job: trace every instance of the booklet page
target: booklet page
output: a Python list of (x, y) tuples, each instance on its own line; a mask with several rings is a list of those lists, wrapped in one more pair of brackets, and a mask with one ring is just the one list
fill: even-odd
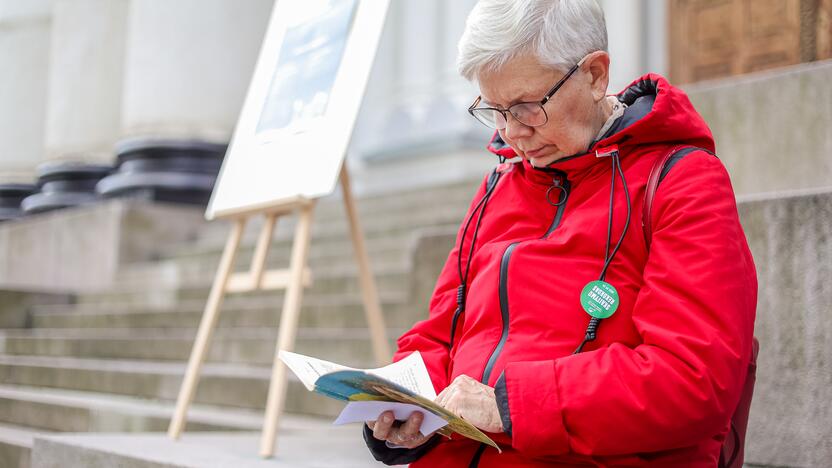
[(308, 390), (313, 391), (315, 386), (315, 381), (323, 375), (342, 370), (358, 370), (330, 362), (287, 351), (282, 350), (278, 352), (278, 356), (296, 375)]

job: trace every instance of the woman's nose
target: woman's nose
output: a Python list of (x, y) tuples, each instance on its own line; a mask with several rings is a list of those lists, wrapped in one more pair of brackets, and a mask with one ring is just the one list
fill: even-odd
[(518, 137), (527, 136), (531, 134), (532, 128), (526, 125), (525, 125), (515, 118), (515, 116), (509, 112), (506, 112), (506, 124), (505, 133), (507, 138), (515, 139)]

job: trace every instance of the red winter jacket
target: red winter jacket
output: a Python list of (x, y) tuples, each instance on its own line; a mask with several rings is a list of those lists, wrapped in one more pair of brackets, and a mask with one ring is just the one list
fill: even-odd
[[(705, 151), (693, 151), (674, 161), (658, 189), (652, 206), (652, 244), (648, 253), (640, 220), (646, 181), (655, 161), (677, 143), (714, 151), (713, 136), (684, 93), (658, 75), (648, 73), (616, 97), (629, 106), (603, 138), (584, 153), (561, 159), (540, 170), (524, 161), (502, 165), (479, 228), (467, 283), (467, 299), (449, 352), (449, 339), (460, 281), (457, 270), (458, 246), (450, 253), (431, 300), (429, 316), (400, 337), (394, 361), (420, 350), (438, 393), (462, 373), (495, 387), (506, 433), (491, 434), (504, 450), (483, 449), (477, 467), (610, 466), (668, 466), (715, 467), (732, 413), (737, 404), (751, 354), (757, 287), (753, 261), (741, 226), (729, 177), (719, 159)], [(617, 146), (632, 205), (630, 227), (605, 276), (621, 297), (618, 311), (600, 323), (596, 340), (588, 343), (581, 354), (572, 354), (582, 340), (590, 318), (580, 304), (580, 293), (588, 282), (597, 280), (605, 259), (612, 159), (596, 156), (596, 148)], [(468, 467), (481, 445), (467, 438), (436, 439), (411, 466), (416, 468)], [(616, 179), (612, 235), (613, 245), (624, 229), (627, 207), (620, 179)], [(547, 201), (547, 191), (554, 183), (563, 187), (568, 195), (559, 208)], [(515, 156), (497, 137), (489, 149), (505, 157)], [(464, 268), (474, 230), (472, 222), (462, 248)], [(475, 196), (468, 217), (487, 190), (485, 180)], [(557, 199), (561, 189), (556, 189), (550, 198)]]

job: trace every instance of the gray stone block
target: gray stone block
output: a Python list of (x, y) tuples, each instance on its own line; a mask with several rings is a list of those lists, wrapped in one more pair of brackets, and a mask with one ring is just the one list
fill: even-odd
[(29, 468), (30, 464), (30, 452), (34, 442), (34, 437), (40, 431), (5, 423), (0, 423), (0, 467), (7, 468)]
[(822, 61), (743, 76), (705, 82), (684, 87), (694, 105), (712, 129), (716, 140), (717, 154), (729, 170), (736, 193), (740, 195), (778, 191), (832, 186), (832, 97), (832, 61)]
[(161, 244), (187, 241), (195, 237), (198, 230), (204, 223), (201, 210), (176, 206), (168, 206), (131, 201), (112, 201), (107, 203), (47, 213), (0, 225), (0, 286), (7, 289), (52, 292), (70, 292), (102, 288), (111, 285), (120, 265), (149, 259), (155, 256)]
[(442, 268), (455, 242), (457, 226), (442, 228), (436, 228), (424, 231), (416, 240), (412, 255), (413, 263), (410, 286), (410, 297), (414, 310), (415, 320), (422, 320), (427, 317), (430, 299)]
[(27, 447), (11, 443), (8, 443), (0, 440), (0, 466), (7, 468), (30, 468), (30, 447)]
[(749, 199), (739, 205), (742, 222), (753, 253), (758, 273), (759, 293), (755, 333), (760, 342), (757, 378), (746, 441), (746, 462), (766, 466), (826, 466), (832, 458), (832, 331), (832, 307), (829, 300), (832, 293), (832, 191), (810, 194)]

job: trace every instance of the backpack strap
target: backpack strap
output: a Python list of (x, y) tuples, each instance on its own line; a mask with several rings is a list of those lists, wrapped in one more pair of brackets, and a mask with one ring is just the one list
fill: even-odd
[(650, 248), (652, 237), (652, 227), (651, 218), (653, 201), (659, 185), (675, 164), (685, 156), (690, 153), (696, 151), (704, 151), (714, 156), (714, 153), (706, 149), (692, 146), (682, 145), (676, 145), (669, 150), (666, 154), (656, 160), (648, 177), (643, 204), (642, 217), (642, 224), (645, 241), (648, 252)]
[[(758, 339), (753, 338), (751, 355), (747, 375), (738, 404), (730, 420), (728, 433), (721, 449), (718, 465), (719, 468), (742, 468), (744, 456), (744, 445), (750, 408), (756, 377), (756, 364), (759, 347)], [(713, 152), (706, 149), (689, 146), (680, 145), (672, 148), (664, 155), (656, 160), (648, 178), (646, 189), (642, 214), (642, 222), (646, 245), (649, 252), (652, 237), (651, 214), (652, 206), (656, 191), (660, 183), (671, 169), (673, 165), (686, 155), (694, 151), (704, 151), (715, 156)]]

